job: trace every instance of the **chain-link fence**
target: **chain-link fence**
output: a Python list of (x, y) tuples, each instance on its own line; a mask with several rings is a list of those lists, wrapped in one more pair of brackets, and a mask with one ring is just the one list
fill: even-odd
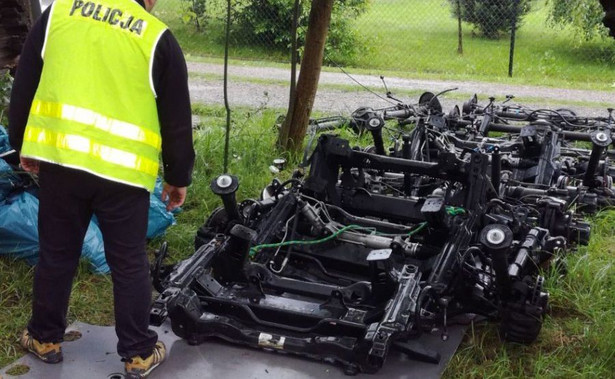
[[(596, 75), (615, 82), (615, 40), (606, 38), (606, 30), (601, 23), (603, 12), (598, 0), (581, 0), (573, 2), (560, 0), (336, 0), (325, 55), (325, 64), (389, 71), (399, 71), (444, 77), (494, 79), (508, 75), (511, 52), (511, 30), (516, 26), (514, 41), (514, 75), (528, 82), (541, 82), (546, 78), (577, 82), (596, 81)], [(231, 58), (289, 62), (294, 0), (232, 0)], [(226, 0), (159, 0), (155, 13), (171, 27), (188, 54), (219, 57), (223, 56)], [(305, 34), (311, 1), (301, 0), (300, 4), (298, 36), (301, 44)]]

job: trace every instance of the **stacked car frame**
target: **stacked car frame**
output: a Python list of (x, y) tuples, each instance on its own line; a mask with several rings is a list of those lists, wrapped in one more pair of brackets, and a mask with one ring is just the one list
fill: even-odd
[[(492, 99), (482, 107), (476, 97), (444, 114), (437, 95), (425, 92), (414, 106), (400, 103), (387, 109), (359, 108), (349, 117), (312, 123), (307, 175), (298, 169), (288, 181), (274, 180), (257, 198), (237, 202), (238, 178), (226, 174), (212, 180), (211, 187), (225, 205), (214, 211), (196, 234), (194, 255), (176, 265), (164, 266), (165, 248), (160, 251), (152, 271), (159, 294), (152, 311), (152, 323), (159, 324), (169, 316), (175, 333), (196, 345), (211, 337), (259, 348), (272, 349), (341, 364), (347, 374), (378, 372), (391, 349), (399, 349), (421, 359), (437, 363), (438, 357), (427, 350), (418, 351), (409, 342), (437, 328), (445, 339), (447, 326), (461, 315), (474, 314), (499, 323), (500, 336), (508, 342), (531, 343), (538, 337), (549, 301), (542, 274), (548, 269), (562, 270), (562, 258), (576, 246), (589, 243), (590, 225), (583, 217), (610, 205), (614, 196), (611, 139), (612, 109), (602, 117), (582, 117), (567, 109), (534, 109), (510, 104), (512, 97), (500, 105)], [(357, 146), (331, 132), (341, 126), (372, 137), (371, 146)]]

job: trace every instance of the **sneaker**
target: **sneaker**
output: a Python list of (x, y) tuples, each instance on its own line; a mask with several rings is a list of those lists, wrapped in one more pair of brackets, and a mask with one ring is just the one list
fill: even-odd
[(125, 360), (125, 370), (126, 372), (125, 379), (139, 379), (147, 377), (150, 373), (164, 361), (166, 357), (166, 347), (162, 341), (158, 341), (155, 346), (152, 354), (145, 359), (138, 355), (134, 357)]
[(37, 340), (31, 336), (27, 329), (23, 331), (20, 341), (21, 346), (26, 350), (32, 353), (41, 360), (46, 363), (60, 363), (63, 359), (62, 351), (60, 343), (42, 343)]

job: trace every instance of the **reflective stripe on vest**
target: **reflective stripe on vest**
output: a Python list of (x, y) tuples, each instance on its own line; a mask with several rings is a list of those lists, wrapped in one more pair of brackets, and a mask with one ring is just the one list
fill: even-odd
[(152, 191), (158, 171), (158, 160), (161, 148), (161, 140), (156, 101), (151, 76), (155, 48), (166, 26), (133, 0), (55, 0), (51, 7), (43, 53), (43, 69), (38, 88), (31, 107), (22, 150), (22, 155), (86, 171), (105, 178)]
[(99, 113), (87, 109), (65, 104), (47, 102), (36, 100), (33, 101), (30, 113), (34, 115), (52, 117), (68, 121), (72, 121), (92, 126), (116, 136), (126, 138), (149, 145), (157, 149), (161, 148), (161, 136), (151, 131), (129, 123), (109, 118)]
[(30, 126), (24, 135), (24, 141), (33, 142), (63, 150), (68, 150), (80, 153), (84, 153), (102, 161), (112, 164), (118, 165), (145, 173), (155, 178), (158, 171), (158, 162), (139, 156), (135, 154), (117, 149), (78, 135), (64, 134)]

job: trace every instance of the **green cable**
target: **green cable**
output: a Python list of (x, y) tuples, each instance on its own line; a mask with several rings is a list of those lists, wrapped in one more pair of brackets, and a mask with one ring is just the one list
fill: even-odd
[(447, 207), (446, 208), (446, 212), (450, 215), (454, 216), (463, 214), (467, 213), (465, 209), (460, 207), (449, 206)]
[[(261, 250), (267, 248), (273, 248), (286, 246), (293, 245), (310, 245), (323, 243), (331, 240), (348, 230), (357, 229), (365, 229), (365, 227), (358, 225), (352, 224), (342, 228), (334, 233), (328, 236), (321, 239), (315, 240), (298, 240), (267, 244), (258, 245), (251, 248), (249, 254), (250, 258), (254, 258), (255, 255)], [(423, 222), (416, 228), (406, 235), (411, 236), (416, 233), (423, 229), (427, 224), (427, 222)]]
[(292, 245), (309, 245), (323, 243), (335, 238), (345, 231), (352, 229), (358, 229), (364, 227), (357, 225), (348, 225), (339, 230), (335, 233), (321, 239), (315, 240), (304, 240), (306, 241), (299, 240), (282, 242), (278, 243), (266, 244), (258, 245), (251, 248), (249, 253), (250, 257), (254, 257), (257, 252), (265, 248), (271, 248), (287, 246)]
[(415, 234), (425, 228), (428, 224), (427, 222), (422, 222), (419, 226), (411, 231), (406, 235), (411, 236)]

